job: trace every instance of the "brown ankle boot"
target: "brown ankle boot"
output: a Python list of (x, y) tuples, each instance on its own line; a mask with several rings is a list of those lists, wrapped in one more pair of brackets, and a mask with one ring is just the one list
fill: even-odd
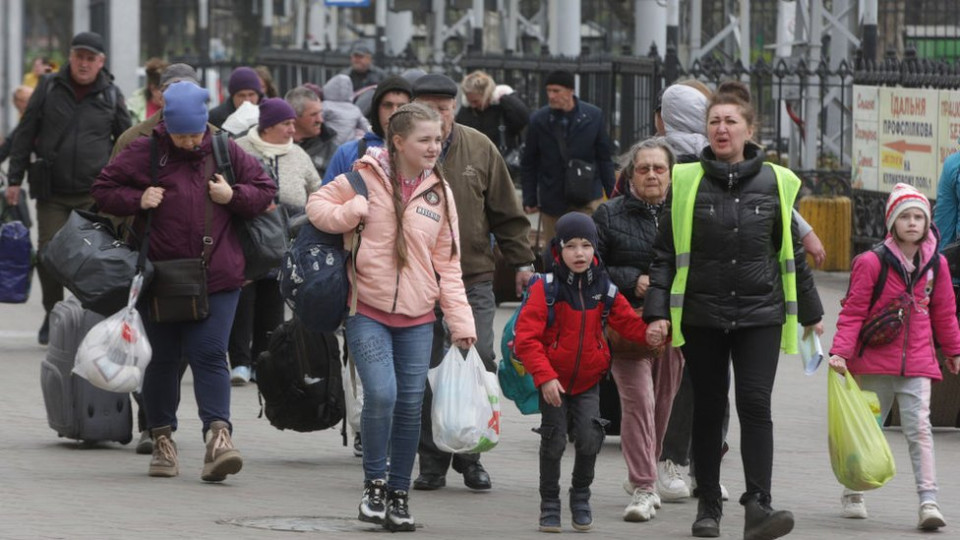
[(202, 480), (210, 482), (221, 482), (230, 474), (235, 474), (241, 470), (243, 461), (239, 451), (234, 448), (230, 434), (229, 423), (222, 421), (212, 421), (206, 435), (207, 442), (203, 468), (201, 476)]
[(169, 425), (163, 427), (151, 429), (150, 433), (153, 440), (153, 444), (152, 457), (149, 466), (148, 474), (152, 477), (175, 477), (179, 474), (177, 455), (177, 448), (175, 443), (172, 439), (172, 429)]

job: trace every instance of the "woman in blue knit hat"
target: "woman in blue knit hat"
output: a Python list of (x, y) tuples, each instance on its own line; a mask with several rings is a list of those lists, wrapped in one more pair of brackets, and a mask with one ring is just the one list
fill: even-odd
[[(202, 320), (190, 322), (156, 323), (144, 317), (147, 335), (154, 353), (145, 374), (142, 391), (147, 413), (147, 423), (155, 444), (148, 475), (158, 477), (173, 477), (179, 474), (177, 448), (171, 437), (176, 428), (180, 390), (179, 369), (181, 358), (188, 359), (194, 378), (194, 389), (206, 445), (201, 475), (202, 480), (216, 483), (241, 470), (243, 460), (231, 440), (230, 405), (230, 376), (226, 360), (227, 342), (243, 280), (244, 258), (233, 224), (235, 215), (248, 219), (267, 209), (276, 192), (276, 186), (258, 162), (231, 141), (228, 149), (236, 181), (231, 187), (216, 170), (206, 106), (208, 91), (191, 82), (175, 82), (164, 93), (163, 119), (154, 129), (151, 137), (138, 138), (104, 168), (90, 191), (102, 211), (119, 216), (135, 216), (135, 229), (144, 232), (147, 215), (152, 213), (148, 255), (151, 262), (205, 257), (209, 315)], [(151, 145), (156, 144), (156, 179), (152, 178)]]

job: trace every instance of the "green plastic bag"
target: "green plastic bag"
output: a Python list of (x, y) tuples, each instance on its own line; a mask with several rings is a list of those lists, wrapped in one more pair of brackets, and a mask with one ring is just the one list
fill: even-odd
[(829, 369), (828, 380), (828, 435), (831, 463), (835, 476), (840, 483), (851, 490), (864, 491), (879, 488), (889, 481), (896, 473), (894, 460), (888, 443), (866, 398), (851, 375), (843, 376)]

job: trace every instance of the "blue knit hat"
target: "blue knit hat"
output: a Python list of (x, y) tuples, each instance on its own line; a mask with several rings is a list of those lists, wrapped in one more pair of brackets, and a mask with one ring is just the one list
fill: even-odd
[(237, 67), (231, 74), (228, 83), (228, 90), (231, 97), (242, 90), (252, 90), (262, 96), (263, 90), (259, 76), (255, 70), (249, 67)]
[(163, 92), (164, 100), (163, 119), (170, 134), (196, 134), (205, 132), (208, 119), (208, 113), (206, 103), (209, 97), (209, 91), (191, 82), (181, 81), (171, 85)]

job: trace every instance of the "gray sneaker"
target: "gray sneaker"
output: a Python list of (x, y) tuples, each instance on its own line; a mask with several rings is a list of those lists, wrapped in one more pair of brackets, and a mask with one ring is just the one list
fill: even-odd
[(142, 455), (148, 455), (152, 454), (154, 444), (149, 430), (144, 430), (140, 435), (139, 439), (135, 448), (136, 453)]

